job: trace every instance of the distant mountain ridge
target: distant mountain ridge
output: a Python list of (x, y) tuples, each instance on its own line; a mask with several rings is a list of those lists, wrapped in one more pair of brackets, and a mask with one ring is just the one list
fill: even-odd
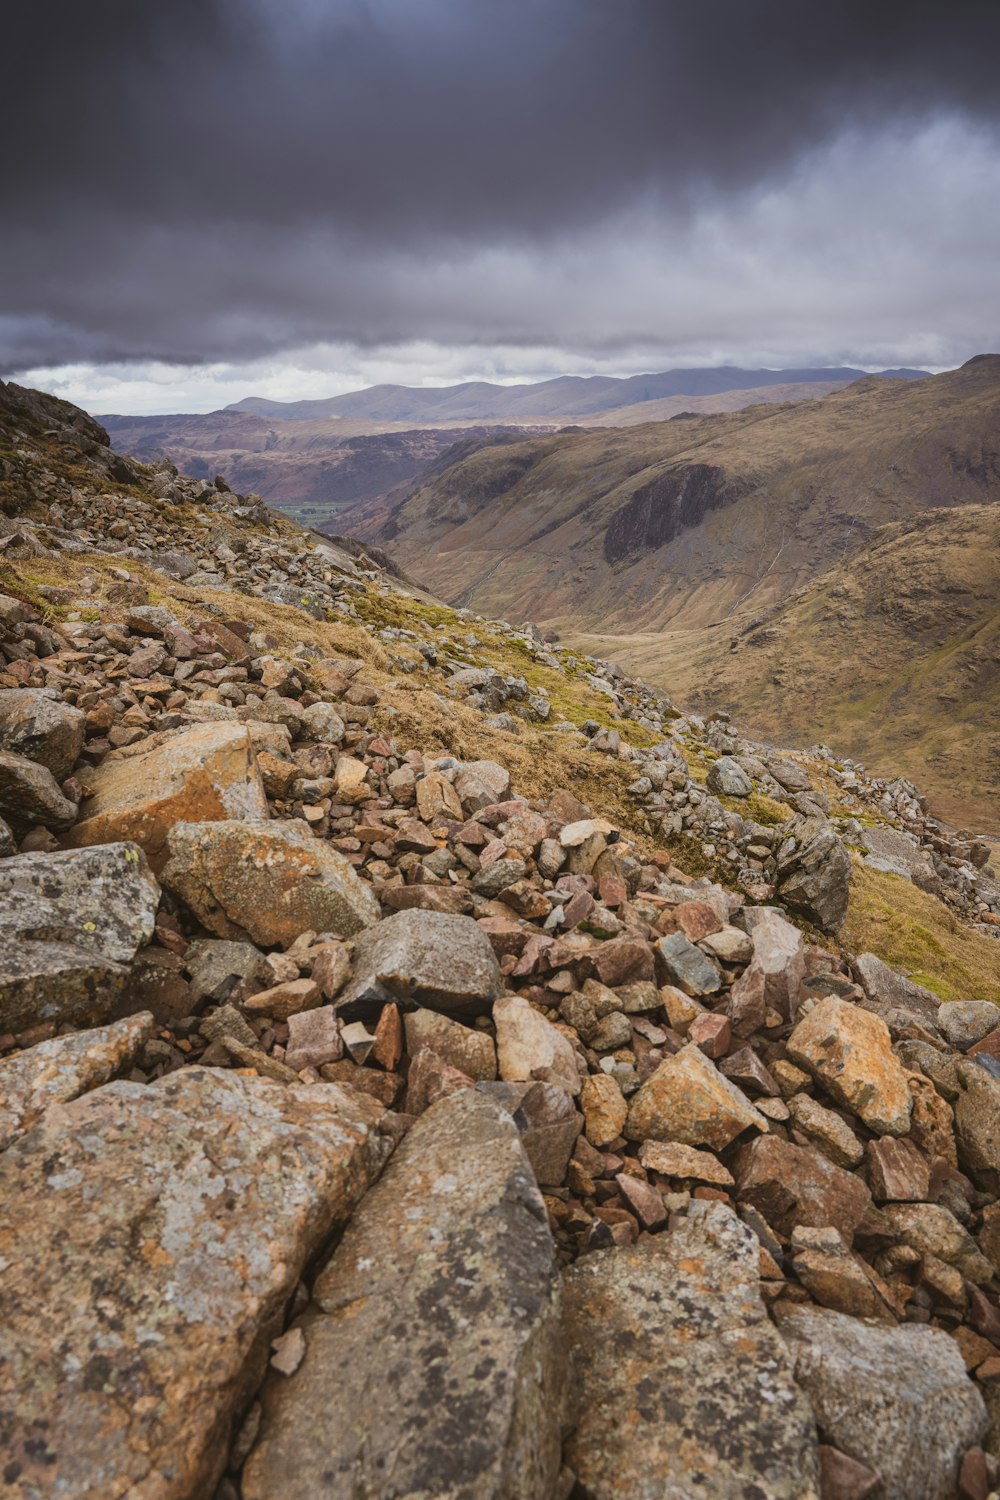
[[(704, 397), (732, 390), (749, 390), (774, 385), (856, 381), (871, 372), (851, 367), (824, 367), (771, 370), (723, 366), (682, 368), (628, 377), (594, 376), (562, 376), (546, 381), (506, 386), (488, 382), (470, 382), (435, 388), (385, 384), (329, 398), (284, 402), (249, 396), (223, 410), (293, 420), (328, 417), (411, 422), (443, 421), (498, 422), (536, 421), (545, 418), (577, 419), (623, 407), (678, 396)], [(927, 371), (901, 368), (874, 372), (886, 378), (911, 380), (926, 377)]]

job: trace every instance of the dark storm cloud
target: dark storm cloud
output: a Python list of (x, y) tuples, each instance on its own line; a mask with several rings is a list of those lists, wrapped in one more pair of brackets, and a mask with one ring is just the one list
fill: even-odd
[(889, 124), (906, 132), (936, 114), (992, 124), (999, 108), (1000, 5), (979, 3), (841, 3), (818, 6), (795, 0), (321, 0), (100, 0), (62, 5), (16, 0), (4, 18), (3, 79), (6, 126), (0, 274), (0, 368), (87, 358), (213, 359), (332, 337), (371, 342), (401, 337), (524, 338), (529, 331), (500, 307), (475, 331), (443, 306), (407, 307), (404, 287), (385, 286), (387, 271), (418, 286), (428, 266), (500, 245), (538, 255), (642, 203), (676, 223), (718, 193), (731, 205), (847, 129), (875, 135)]

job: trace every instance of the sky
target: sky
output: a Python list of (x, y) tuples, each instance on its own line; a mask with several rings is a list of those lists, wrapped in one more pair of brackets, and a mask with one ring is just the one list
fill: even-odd
[(332, 395), (369, 384), (538, 379), (566, 373), (629, 374), (692, 364), (914, 366), (939, 370), (1000, 346), (1000, 7), (995, 0), (841, 0), (823, 7), (796, 0), (169, 0), (32, 0), (9, 8), (4, 21), (5, 182), (0, 200), (0, 376), (51, 390), (98, 412), (207, 411), (250, 394), (281, 400)]

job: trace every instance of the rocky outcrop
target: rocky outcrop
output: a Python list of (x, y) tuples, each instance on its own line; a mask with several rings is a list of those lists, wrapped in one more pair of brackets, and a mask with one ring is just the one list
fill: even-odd
[(549, 1500), (559, 1471), (566, 1370), (559, 1320), (559, 1279), (542, 1201), (512, 1121), (485, 1097), (467, 1090), (433, 1105), (406, 1137), (378, 1186), (368, 1194), (314, 1288), (313, 1302), (302, 1321), (305, 1358), (290, 1378), (271, 1377), (264, 1390), (260, 1438), (243, 1471), (243, 1500), (273, 1500), (288, 1494), (446, 1495), (462, 1500)]
[[(380, 1107), (332, 1086), (309, 1091), (192, 1068), (147, 1087), (119, 1081), (65, 1106), (51, 1106), (29, 1133), (0, 1157), (0, 1410), (6, 1494), (25, 1498), (64, 1493), (174, 1500), (209, 1494), (224, 1469), (230, 1439), (265, 1365), (269, 1345), (304, 1266), (377, 1175), (389, 1148), (378, 1128)], [(38, 1317), (38, 1308), (59, 1308), (56, 1323)]]

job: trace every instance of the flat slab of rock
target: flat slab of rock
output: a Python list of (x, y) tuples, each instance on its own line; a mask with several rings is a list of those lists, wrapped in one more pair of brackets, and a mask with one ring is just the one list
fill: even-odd
[(958, 1470), (964, 1451), (979, 1442), (988, 1424), (982, 1396), (967, 1375), (958, 1346), (947, 1334), (919, 1325), (889, 1328), (829, 1310), (794, 1308), (778, 1314), (778, 1324), (794, 1355), (797, 1378), (808, 1394), (825, 1441), (882, 1476), (882, 1500), (951, 1500), (957, 1493)]
[(632, 1098), (624, 1131), (630, 1140), (676, 1141), (691, 1146), (706, 1146), (721, 1151), (745, 1130), (752, 1128), (762, 1132), (769, 1131), (768, 1121), (749, 1102), (744, 1094), (721, 1073), (696, 1045), (688, 1044), (673, 1056), (664, 1059)]
[(814, 1500), (818, 1492), (817, 1438), (809, 1403), (795, 1383), (790, 1353), (769, 1320), (758, 1290), (758, 1241), (727, 1207), (717, 1203), (693, 1203), (688, 1217), (670, 1231), (632, 1246), (591, 1253), (564, 1274), (565, 1320), (579, 1388), (580, 1416), (566, 1449), (567, 1462), (594, 1500), (676, 1500), (695, 1495), (709, 1500)]
[(0, 1061), (0, 1151), (5, 1150), (15, 1138), (30, 1129), (50, 1104), (69, 1101), (107, 1082), (132, 1063), (140, 1047), (154, 1032), (154, 1018), (149, 1012), (143, 1012), (107, 1026), (57, 1037)]
[(118, 843), (77, 851), (17, 855), (0, 862), (0, 1030), (18, 1031), (36, 1023), (54, 1020), (89, 1025), (107, 1018), (129, 980), (125, 966), (152, 937), (160, 891), (141, 850), (131, 843)]
[(257, 822), (232, 820), (223, 822), (179, 823), (168, 833), (169, 860), (162, 872), (162, 883), (181, 898), (209, 931), (222, 938), (250, 941), (263, 946), (287, 945), (307, 930), (350, 936), (380, 920), (380, 906), (370, 886), (360, 879), (348, 861), (325, 841), (312, 836), (300, 820)]
[(374, 1013), (393, 1001), (448, 1013), (488, 1013), (505, 990), (499, 965), (486, 933), (472, 918), (454, 914), (413, 909), (401, 911), (378, 922), (356, 940), (352, 977), (337, 1002), (339, 1012), (349, 1015)]
[(175, 823), (268, 819), (270, 814), (264, 788), (253, 757), (250, 733), (243, 724), (223, 723), (198, 724), (171, 735), (152, 749), (139, 745), (112, 752), (87, 778), (95, 793), (85, 804), (85, 817), (73, 828), (69, 841), (77, 846), (127, 839), (140, 844), (156, 869), (165, 863), (167, 835)]
[(361, 1203), (334, 1256), (315, 1284), (313, 1305), (301, 1321), (306, 1347), (303, 1361), (292, 1377), (270, 1376), (264, 1387), (261, 1436), (241, 1476), (243, 1500), (283, 1500), (287, 1497), (446, 1497), (450, 1500), (550, 1500), (560, 1466), (561, 1404), (567, 1378), (559, 1319), (559, 1279), (544, 1207), (512, 1119), (482, 1094), (466, 1089), (433, 1104), (406, 1136), (380, 1182)]
[(184, 1500), (211, 1493), (226, 1464), (231, 1433), (263, 1372), (269, 1348), (304, 1265), (363, 1193), (389, 1153), (377, 1104), (334, 1086), (290, 1087), (209, 1069), (191, 1067), (146, 1086), (117, 1081), (69, 1104), (52, 1106), (33, 1129), (0, 1156), (0, 1400), (5, 1496), (95, 1495), (107, 1500)]

